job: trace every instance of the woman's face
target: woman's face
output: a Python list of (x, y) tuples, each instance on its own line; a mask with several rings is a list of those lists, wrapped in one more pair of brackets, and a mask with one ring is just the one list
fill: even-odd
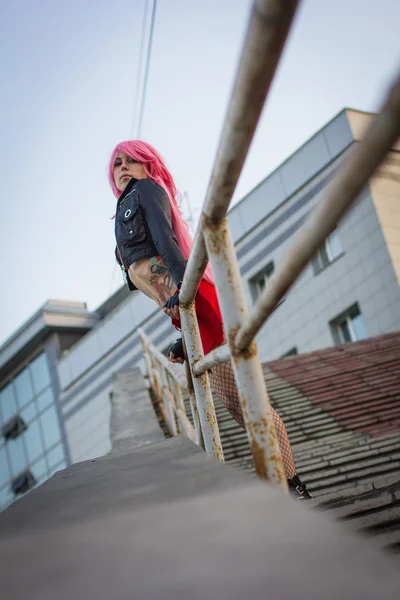
[(133, 159), (122, 152), (118, 150), (114, 163), (114, 167), (113, 171), (115, 184), (118, 190), (122, 192), (132, 178), (137, 179), (142, 179), (147, 178), (143, 165), (137, 162)]

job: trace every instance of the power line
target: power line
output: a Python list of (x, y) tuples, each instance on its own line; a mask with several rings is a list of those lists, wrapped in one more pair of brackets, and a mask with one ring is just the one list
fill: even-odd
[(134, 109), (132, 127), (132, 136), (134, 136), (135, 125), (136, 121), (139, 100), (140, 86), (140, 82), (142, 70), (142, 64), (143, 60), (144, 50), (146, 31), (146, 26), (147, 16), (149, 5), (149, 0), (145, 0), (143, 19), (141, 40), (137, 74), (136, 85), (135, 99), (134, 104)]
[(143, 116), (145, 101), (146, 97), (148, 77), (152, 45), (154, 29), (156, 9), (157, 5), (157, 0), (153, 0), (153, 7), (151, 19), (149, 38), (147, 52), (145, 71), (144, 78), (140, 111), (136, 138), (140, 138)]

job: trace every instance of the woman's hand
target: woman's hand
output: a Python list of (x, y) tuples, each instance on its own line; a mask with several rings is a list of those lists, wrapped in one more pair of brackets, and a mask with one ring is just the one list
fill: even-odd
[(164, 313), (168, 315), (170, 318), (178, 320), (180, 319), (179, 307), (177, 306), (176, 306), (171, 309), (164, 308), (162, 309)]
[(168, 360), (173, 363), (177, 363), (182, 364), (184, 361), (184, 356), (182, 338), (180, 338), (176, 340), (176, 342), (169, 348), (168, 353), (169, 353)]
[(177, 290), (175, 294), (170, 297), (165, 304), (163, 308), (163, 312), (173, 319), (178, 319), (178, 321), (180, 317), (179, 308), (179, 290)]

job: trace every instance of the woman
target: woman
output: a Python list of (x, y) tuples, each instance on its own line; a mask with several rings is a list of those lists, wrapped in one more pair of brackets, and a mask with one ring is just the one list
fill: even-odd
[[(179, 292), (192, 242), (187, 223), (183, 219), (177, 201), (177, 192), (173, 178), (159, 153), (147, 143), (137, 140), (123, 142), (117, 145), (112, 154), (109, 166), (109, 181), (114, 194), (118, 199), (115, 217), (116, 257), (131, 290), (138, 289), (156, 302), (163, 311), (170, 316), (174, 325), (179, 329)], [(197, 293), (195, 305), (204, 352), (206, 354), (224, 342), (222, 321), (210, 265), (208, 265)], [(238, 394), (230, 361), (213, 368), (209, 373), (210, 384), (214, 392), (219, 396), (234, 419), (244, 428), (244, 423)], [(277, 413), (273, 409), (273, 416), (290, 491), (300, 501), (311, 497), (305, 486), (297, 476), (291, 448), (285, 427)], [(183, 362), (182, 340), (178, 340), (170, 349), (169, 361)]]

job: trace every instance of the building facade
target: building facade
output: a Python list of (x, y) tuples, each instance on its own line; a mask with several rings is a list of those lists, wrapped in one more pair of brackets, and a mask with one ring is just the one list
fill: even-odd
[[(109, 424), (113, 374), (142, 361), (137, 327), (141, 326), (163, 352), (178, 337), (169, 320), (147, 297), (123, 287), (94, 312), (89, 312), (82, 303), (49, 302), (0, 348), (0, 508), (4, 507), (65, 465), (103, 455), (110, 451)], [(400, 145), (397, 145), (346, 216), (322, 247), (258, 335), (257, 340), (261, 359), (265, 361), (400, 330)], [(298, 231), (312, 210), (322, 199), (331, 179), (370, 121), (371, 115), (345, 109), (230, 210), (228, 216), (250, 309), (276, 272)]]

